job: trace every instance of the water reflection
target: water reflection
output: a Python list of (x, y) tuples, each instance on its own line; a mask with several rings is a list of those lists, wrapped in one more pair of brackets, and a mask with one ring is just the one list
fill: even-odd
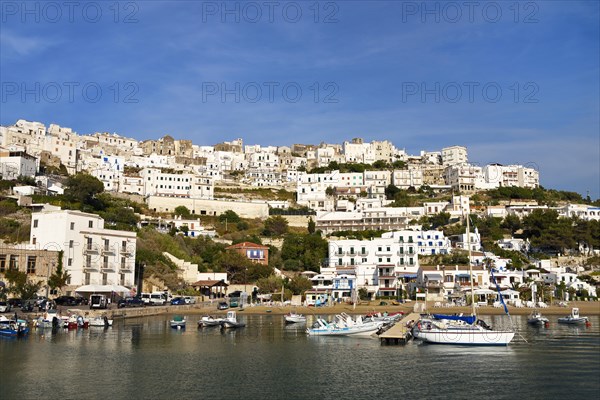
[[(253, 398), (299, 398), (332, 397), (396, 399), (403, 396), (430, 398), (465, 397), (465, 384), (469, 385), (469, 395), (496, 398), (532, 397), (599, 397), (600, 393), (600, 330), (599, 317), (592, 317), (592, 328), (552, 325), (548, 328), (527, 326), (525, 315), (511, 318), (520, 335), (507, 347), (474, 347), (425, 345), (412, 341), (407, 346), (381, 346), (378, 340), (340, 337), (306, 337), (305, 330), (316, 316), (309, 316), (307, 323), (286, 325), (281, 315), (239, 316), (247, 325), (242, 329), (197, 328), (198, 315), (189, 315), (186, 328), (179, 331), (168, 326), (169, 317), (153, 317), (116, 321), (113, 327), (69, 331), (33, 330), (26, 340), (0, 340), (2, 386), (4, 398), (60, 398), (110, 397), (119, 398), (197, 398), (200, 392), (203, 396), (219, 398), (231, 396)], [(485, 319), (496, 326), (511, 322), (495, 315)], [(56, 382), (78, 382), (57, 388)]]

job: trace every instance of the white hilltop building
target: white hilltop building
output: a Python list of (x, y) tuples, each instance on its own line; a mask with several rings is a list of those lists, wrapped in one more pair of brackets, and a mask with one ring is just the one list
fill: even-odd
[(104, 221), (99, 215), (70, 210), (58, 210), (33, 213), (30, 238), (30, 244), (40, 249), (63, 251), (63, 270), (71, 275), (67, 290), (73, 290), (80, 286), (93, 284), (102, 285), (120, 285), (131, 288), (134, 284), (136, 245), (136, 232), (122, 231), (104, 228)]

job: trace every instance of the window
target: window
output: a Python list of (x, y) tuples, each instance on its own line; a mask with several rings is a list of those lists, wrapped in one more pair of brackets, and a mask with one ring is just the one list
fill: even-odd
[(36, 228), (38, 227), (38, 221), (37, 219), (33, 221), (33, 227)]
[(109, 251), (110, 245), (109, 241), (110, 240), (106, 239), (104, 241), (104, 249), (105, 251)]
[(88, 285), (90, 284), (90, 273), (86, 273), (84, 274), (85, 284)]
[(67, 263), (68, 266), (72, 266), (72, 258), (68, 258)]
[(102, 275), (102, 285), (107, 285), (107, 275), (108, 274), (104, 273)]
[(0, 273), (4, 273), (6, 269), (6, 255), (0, 255)]
[(108, 257), (106, 256), (104, 257), (103, 258), (103, 268), (108, 268)]
[(69, 248), (73, 248), (74, 246), (74, 242), (75, 241), (71, 240), (69, 242)]
[(88, 223), (88, 227), (91, 228), (93, 228), (93, 220), (90, 220)]
[(36, 244), (37, 240), (36, 237), (33, 237), (32, 240), (32, 244)]
[(27, 274), (35, 274), (36, 270), (36, 256), (28, 256), (27, 259)]
[(87, 250), (92, 250), (92, 247), (93, 241), (91, 237), (88, 237), (87, 240)]
[(75, 224), (76, 223), (72, 222), (70, 224), (70, 230), (74, 230)]
[(11, 255), (9, 261), (9, 269), (18, 269), (18, 259), (16, 255)]
[(121, 269), (125, 269), (125, 265), (126, 261), (125, 257), (121, 257)]

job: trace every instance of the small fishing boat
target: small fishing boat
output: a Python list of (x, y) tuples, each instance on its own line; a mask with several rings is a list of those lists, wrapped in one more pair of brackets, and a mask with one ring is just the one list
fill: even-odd
[(89, 320), (89, 326), (92, 327), (108, 327), (112, 326), (114, 320), (110, 319), (109, 319), (105, 316), (103, 317), (96, 317)]
[(285, 315), (285, 319), (286, 323), (299, 323), (306, 322), (306, 316), (302, 315), (303, 314), (298, 314), (294, 312), (291, 312)]
[(542, 315), (538, 310), (533, 310), (531, 314), (528, 316), (527, 323), (531, 325), (540, 326), (545, 326), (549, 325), (549, 319), (543, 316)]
[(29, 332), (29, 327), (27, 321), (20, 319), (9, 319), (4, 316), (0, 316), (0, 336), (17, 337), (21, 337), (26, 336)]
[(198, 322), (198, 326), (201, 327), (209, 327), (220, 326), (222, 321), (223, 321), (223, 318), (216, 318), (212, 316), (203, 316)]
[(227, 314), (226, 318), (221, 321), (221, 327), (224, 328), (240, 328), (245, 326), (246, 324), (243, 322), (239, 322), (237, 319), (236, 312), (234, 311), (228, 311)]
[(36, 320), (34, 322), (35, 327), (40, 328), (48, 328), (57, 329), (63, 327), (63, 322), (62, 318), (56, 309), (50, 309), (41, 316)]
[(583, 317), (579, 315), (579, 309), (577, 308), (572, 308), (571, 313), (569, 316), (558, 318), (558, 323), (565, 324), (579, 325), (582, 324), (589, 324), (589, 321), (587, 317)]
[(186, 319), (182, 316), (176, 315), (178, 316), (174, 316), (172, 320), (170, 320), (170, 324), (171, 328), (178, 329), (184, 329), (186, 325)]

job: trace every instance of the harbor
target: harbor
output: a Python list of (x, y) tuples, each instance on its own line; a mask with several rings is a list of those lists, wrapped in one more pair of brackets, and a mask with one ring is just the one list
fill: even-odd
[[(427, 345), (411, 340), (406, 346), (383, 346), (375, 339), (344, 337), (314, 337), (306, 335), (305, 330), (317, 316), (332, 319), (328, 314), (308, 315), (306, 324), (286, 324), (283, 315), (273, 313), (253, 314), (238, 311), (238, 318), (247, 324), (243, 329), (196, 328), (202, 312), (181, 312), (188, 324), (186, 329), (176, 330), (168, 326), (172, 314), (115, 320), (112, 327), (69, 331), (33, 330), (26, 340), (0, 340), (2, 388), (7, 398), (73, 398), (86, 397), (133, 398), (167, 398), (177, 391), (181, 398), (197, 398), (199, 393), (204, 397), (223, 398), (243, 394), (250, 398), (277, 398), (284, 392), (288, 398), (301, 399), (322, 395), (328, 398), (341, 395), (351, 398), (397, 399), (400, 393), (411, 393), (408, 397), (436, 398), (431, 382), (447, 382), (444, 395), (460, 397), (465, 376), (475, 384), (471, 392), (491, 398), (507, 398), (505, 394), (519, 390), (522, 397), (567, 396), (571, 398), (596, 398), (600, 390), (596, 373), (600, 365), (600, 317), (591, 315), (591, 327), (562, 326), (553, 321), (548, 329), (527, 326), (525, 315), (513, 315), (514, 326), (522, 336), (506, 347), (491, 348)], [(481, 314), (494, 325), (506, 324), (507, 316)], [(496, 381), (489, 375), (502, 376), (505, 388), (500, 392), (495, 391)], [(556, 371), (560, 371), (562, 379), (569, 386), (556, 383)], [(361, 383), (347, 387), (350, 379)]]

